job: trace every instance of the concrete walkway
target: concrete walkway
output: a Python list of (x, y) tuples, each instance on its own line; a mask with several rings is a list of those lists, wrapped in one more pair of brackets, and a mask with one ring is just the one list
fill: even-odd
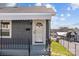
[(72, 53), (77, 56), (79, 56), (79, 43), (75, 42), (71, 42), (64, 40), (60, 40), (59, 42)]

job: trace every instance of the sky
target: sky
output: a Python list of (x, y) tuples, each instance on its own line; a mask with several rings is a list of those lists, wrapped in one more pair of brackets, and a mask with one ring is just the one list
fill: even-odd
[(64, 27), (70, 27), (70, 28), (74, 27), (72, 28), (77, 27), (79, 28), (79, 4), (67, 3), (18, 3), (16, 4), (10, 4), (7, 6), (17, 5), (15, 6), (22, 7), (26, 7), (39, 6), (45, 6), (45, 7), (54, 9), (54, 10), (56, 13), (56, 15), (52, 17), (51, 18), (51, 28), (55, 28)]

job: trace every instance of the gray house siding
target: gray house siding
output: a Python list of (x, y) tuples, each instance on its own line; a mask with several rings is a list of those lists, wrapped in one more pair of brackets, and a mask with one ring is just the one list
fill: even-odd
[(28, 38), (31, 42), (32, 40), (32, 25), (31, 21), (12, 21), (13, 23), (13, 28), (12, 26), (13, 32), (12, 30), (13, 34), (12, 32), (12, 38), (15, 40), (14, 43), (19, 44), (21, 44), (22, 41), (22, 44), (28, 44)]
[[(2, 40), (0, 41), (2, 45), (3, 50), (4, 49), (7, 48), (11, 49), (9, 48), (27, 48), (27, 46), (26, 46), (28, 43), (28, 39), (29, 39), (31, 44), (32, 40), (32, 21), (31, 20), (27, 21), (29, 20), (19, 20), (21, 21), (16, 20), (18, 21), (14, 20), (12, 22), (12, 37), (10, 38), (2, 38)], [(29, 30), (31, 31), (28, 31)], [(1, 38), (0, 37), (0, 39), (1, 39)]]

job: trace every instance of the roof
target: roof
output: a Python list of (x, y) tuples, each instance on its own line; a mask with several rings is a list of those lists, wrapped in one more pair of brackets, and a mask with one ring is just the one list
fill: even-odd
[(57, 32), (58, 35), (66, 36), (67, 32)]
[(70, 30), (74, 31), (72, 30), (74, 29), (51, 29), (51, 32), (68, 32)]
[(53, 9), (52, 8), (40, 7), (8, 7), (4, 8), (0, 8), (0, 13), (52, 13), (52, 15), (55, 15), (55, 13)]

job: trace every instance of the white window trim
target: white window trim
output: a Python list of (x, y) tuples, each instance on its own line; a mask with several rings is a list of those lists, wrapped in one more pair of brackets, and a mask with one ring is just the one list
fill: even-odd
[(7, 20), (10, 22), (9, 33), (11, 35), (7, 36), (0, 36), (0, 38), (11, 38), (12, 36), (12, 21), (11, 20)]

